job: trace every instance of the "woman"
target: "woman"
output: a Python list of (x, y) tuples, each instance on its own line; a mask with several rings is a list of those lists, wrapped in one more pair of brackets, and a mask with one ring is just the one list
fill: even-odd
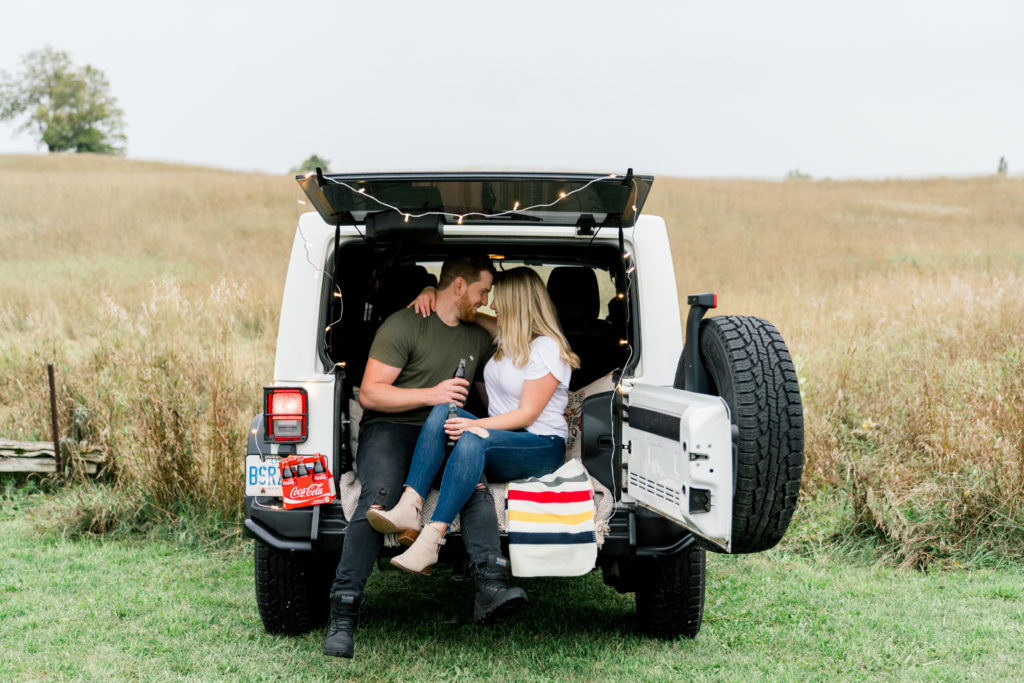
[[(531, 268), (521, 267), (499, 273), (494, 282), (492, 307), (497, 316), (496, 320), (477, 317), (480, 324), (497, 335), (497, 348), (484, 370), (489, 416), (481, 419), (459, 408), (457, 417), (448, 419), (448, 404), (435, 405), (420, 434), (400, 502), (389, 511), (371, 510), (366, 514), (371, 527), (382, 533), (397, 533), (403, 542), (416, 538), (410, 547), (391, 562), (409, 572), (428, 574), (436, 562), (445, 533), (485, 473), (490, 483), (542, 476), (554, 471), (564, 462), (567, 427), (563, 414), (568, 401), (568, 385), (572, 369), (579, 367), (579, 358), (573, 353), (560, 329), (551, 299), (540, 277)], [(444, 468), (439, 500), (427, 526), (421, 532), (420, 507), (440, 467)], [(449, 440), (457, 442), (445, 463), (445, 447)], [(416, 302), (418, 311), (423, 305), (423, 300)]]

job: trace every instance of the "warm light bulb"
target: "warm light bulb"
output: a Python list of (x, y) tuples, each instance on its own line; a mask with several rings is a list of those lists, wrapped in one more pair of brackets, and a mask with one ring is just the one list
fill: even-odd
[(627, 250), (628, 251), (623, 252), (622, 256), (623, 260), (625, 260), (631, 257), (631, 251)]
[(563, 191), (561, 192), (560, 193), (560, 198), (564, 198), (566, 197), (566, 193)]
[(624, 293), (620, 292), (618, 293), (617, 294), (617, 298), (621, 300), (622, 299), (624, 299)]
[(463, 221), (463, 216), (459, 215), (461, 216), (458, 216), (458, 221), (457, 221), (459, 225), (462, 225)]
[(517, 210), (520, 204), (520, 202), (519, 201), (515, 201), (513, 208), (513, 211)]
[(410, 215), (408, 214), (404, 214), (404, 222), (408, 223), (410, 218)]
[(365, 188), (359, 188), (358, 191), (360, 193), (364, 193), (364, 195), (366, 191)]
[(619, 345), (622, 346), (629, 344), (627, 339), (620, 339), (619, 341)]

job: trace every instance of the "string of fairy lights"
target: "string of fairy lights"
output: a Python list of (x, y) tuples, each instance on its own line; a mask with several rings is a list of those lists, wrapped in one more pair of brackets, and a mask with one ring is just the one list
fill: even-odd
[[(325, 175), (318, 175), (325, 183), (337, 185), (376, 203), (384, 209), (393, 211), (403, 216), (404, 221), (431, 216), (437, 216), (452, 219), (460, 226), (466, 218), (495, 219), (550, 208), (578, 193), (583, 192), (596, 183), (618, 180), (623, 177), (631, 183), (632, 197), (636, 196), (636, 182), (631, 172), (623, 176), (614, 173), (596, 177), (577, 188), (567, 191), (560, 191), (557, 197), (549, 202), (535, 204), (528, 206), (520, 206), (520, 201), (514, 201), (511, 209), (491, 213), (477, 212), (469, 212), (461, 213), (435, 210), (416, 213), (406, 211), (369, 193), (362, 187), (355, 187), (348, 183)], [(325, 276), (331, 281), (332, 297), (339, 299), (339, 317), (329, 323), (325, 329), (325, 333), (330, 331), (331, 327), (339, 322), (343, 313), (344, 302), (340, 288), (329, 273), (315, 264), (309, 251), (312, 244), (304, 235), (300, 221), (298, 228), (303, 244), (306, 259), (313, 271), (314, 277)], [(632, 253), (623, 247), (620, 254), (626, 264), (627, 292), (631, 286), (631, 275), (635, 270), (635, 263), (631, 262)], [(592, 242), (603, 226), (597, 226)], [(626, 340), (621, 340), (630, 346), (630, 360), (632, 356), (632, 345)], [(624, 293), (618, 292), (617, 299), (624, 299)], [(306, 205), (305, 201), (299, 199), (298, 203), (301, 207)], [(633, 212), (637, 211), (636, 204), (631, 204)], [(344, 367), (344, 362), (334, 364), (339, 367)], [(312, 172), (307, 174), (307, 178), (313, 176)]]
[[(464, 219), (473, 218), (493, 219), (550, 208), (563, 201), (573, 195), (584, 191), (596, 183), (619, 179), (620, 175), (614, 174), (596, 177), (583, 185), (570, 191), (560, 191), (558, 197), (550, 202), (521, 207), (519, 201), (515, 201), (512, 208), (503, 211), (487, 213), (483, 212), (471, 212), (461, 213), (442, 211), (426, 211), (418, 213), (411, 213), (378, 198), (366, 192), (365, 188), (357, 188), (345, 182), (329, 176), (321, 176), (326, 183), (344, 187), (354, 193), (365, 197), (379, 204), (382, 208), (391, 210), (402, 215), (406, 223), (413, 218), (421, 218), (429, 216), (437, 216), (454, 219), (458, 225), (462, 224)], [(628, 177), (635, 197), (636, 187), (636, 181), (630, 175), (622, 177)], [(635, 213), (637, 208), (634, 203), (632, 209)], [(305, 177), (312, 177), (312, 172)]]

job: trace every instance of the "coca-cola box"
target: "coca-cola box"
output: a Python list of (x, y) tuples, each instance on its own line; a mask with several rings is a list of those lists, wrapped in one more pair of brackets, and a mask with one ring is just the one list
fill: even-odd
[(292, 455), (280, 460), (279, 465), (281, 475), (283, 504), (286, 509), (296, 508), (328, 503), (336, 497), (335, 484), (325, 456), (321, 454), (312, 455)]

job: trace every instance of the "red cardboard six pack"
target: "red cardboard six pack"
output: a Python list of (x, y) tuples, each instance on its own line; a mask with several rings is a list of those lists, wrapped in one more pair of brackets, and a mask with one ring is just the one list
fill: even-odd
[(327, 503), (334, 499), (336, 494), (334, 480), (329, 469), (325, 456), (321, 454), (312, 455), (291, 455), (279, 461), (282, 485), (282, 495), (284, 507), (289, 509)]

